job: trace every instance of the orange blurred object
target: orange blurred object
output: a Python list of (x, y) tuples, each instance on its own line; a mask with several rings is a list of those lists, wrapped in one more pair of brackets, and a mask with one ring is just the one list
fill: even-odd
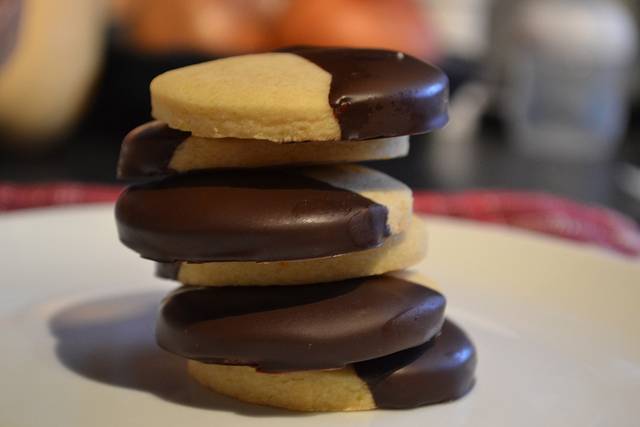
[(305, 44), (317, 45), (364, 47), (377, 47), (403, 51), (423, 59), (435, 60), (438, 56), (431, 28), (426, 21), (426, 15), (421, 6), (413, 0), (291, 0), (276, 29), (277, 42), (280, 46)]
[(118, 23), (127, 39), (135, 46), (149, 52), (182, 52), (205, 53), (216, 55), (235, 54), (268, 50), (278, 47), (303, 44), (362, 47), (376, 47), (401, 50), (424, 59), (436, 59), (437, 55), (431, 28), (426, 21), (426, 14), (417, 0), (111, 0)]
[(268, 49), (272, 46), (269, 24), (266, 18), (256, 6), (257, 0), (114, 0), (114, 7), (126, 36), (137, 47), (149, 52), (186, 52), (220, 54), (234, 54)]

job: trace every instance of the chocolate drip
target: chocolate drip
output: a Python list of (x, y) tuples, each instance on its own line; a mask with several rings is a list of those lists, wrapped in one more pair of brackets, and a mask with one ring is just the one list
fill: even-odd
[(424, 286), (391, 276), (378, 276), (332, 283), (296, 286), (182, 287), (168, 296), (161, 309), (156, 328), (156, 337), (160, 347), (183, 357), (209, 363), (250, 365), (264, 372), (278, 372), (341, 368), (351, 363), (383, 356), (424, 343), (437, 334), (444, 320), (445, 298), (439, 293)]
[(477, 362), (476, 350), (472, 342), (458, 326), (448, 320), (444, 323), (440, 335), (423, 345), (380, 358), (357, 363), (354, 366), (356, 372), (361, 379), (367, 383), (378, 408), (392, 409), (409, 408), (453, 400), (463, 396), (474, 386), (474, 373)]
[(153, 121), (142, 125), (129, 132), (123, 141), (118, 164), (117, 175), (119, 179), (134, 179), (166, 174), (171, 172), (169, 166), (174, 153), (181, 143), (191, 136), (191, 133), (172, 129), (160, 121)]
[(448, 122), (448, 79), (442, 71), (411, 56), (395, 51), (372, 49), (326, 48), (314, 47), (292, 47), (284, 50), (303, 57), (329, 72), (332, 77), (329, 97), (329, 101), (341, 129), (342, 139), (365, 139), (425, 133), (442, 127)]
[(198, 262), (227, 261), (277, 261), (332, 256), (377, 247), (389, 233), (387, 223), (388, 209), (352, 191), (341, 189), (292, 171), (280, 170), (222, 171), (176, 175), (155, 182), (130, 186), (120, 197), (116, 206), (116, 218), (121, 241), (144, 257), (163, 262), (181, 261)]

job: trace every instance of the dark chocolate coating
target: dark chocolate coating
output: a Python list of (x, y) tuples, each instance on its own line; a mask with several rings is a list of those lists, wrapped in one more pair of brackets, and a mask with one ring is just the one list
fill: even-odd
[(156, 263), (155, 272), (157, 277), (165, 279), (174, 280), (178, 280), (178, 278), (181, 266), (181, 262), (171, 262), (167, 263)]
[[(340, 126), (342, 139), (357, 140), (425, 133), (442, 127), (448, 122), (448, 79), (442, 71), (413, 57), (399, 52), (375, 49), (325, 48), (312, 47), (294, 47), (283, 50), (305, 58), (329, 72), (332, 77), (328, 101)], [(123, 141), (118, 168), (118, 178), (131, 179), (168, 174), (172, 172), (168, 166), (175, 151), (181, 143), (189, 137), (191, 133), (172, 129), (158, 121), (145, 124), (131, 131)]]
[(329, 103), (340, 126), (342, 140), (356, 140), (426, 133), (443, 127), (448, 122), (448, 78), (442, 71), (409, 55), (400, 52), (377, 49), (362, 49), (311, 47), (291, 47), (283, 50), (298, 55), (314, 63), (330, 73), (332, 77), (329, 97)]
[(352, 191), (341, 189), (292, 171), (282, 170), (253, 170), (245, 171), (229, 170), (202, 172), (176, 175), (158, 181), (130, 186), (122, 194), (116, 204), (116, 218), (120, 240), (143, 257), (164, 262), (178, 261), (201, 262), (226, 261), (278, 261), (332, 256), (380, 246), (389, 234), (387, 223), (388, 209)]
[(12, 53), (16, 45), (22, 16), (22, 0), (0, 0), (0, 68)]
[(474, 376), (477, 360), (475, 347), (468, 337), (456, 324), (446, 320), (438, 336), (425, 344), (384, 357), (354, 364), (354, 368), (359, 377), (366, 382), (378, 407), (392, 409), (410, 408), (453, 400), (461, 397), (470, 391), (475, 382)]
[(185, 132), (168, 127), (165, 123), (158, 121), (153, 121), (137, 127), (127, 134), (123, 141), (117, 168), (117, 176), (121, 179), (136, 179), (160, 175), (165, 175), (172, 172), (169, 166), (174, 153), (181, 143), (191, 136), (191, 132)]
[(443, 295), (424, 286), (391, 276), (378, 276), (324, 284), (294, 286), (182, 287), (170, 294), (163, 303), (156, 325), (157, 343), (166, 350), (186, 358), (208, 363), (248, 365), (264, 372), (279, 372), (341, 368), (355, 362), (380, 357), (422, 344), (435, 336), (440, 330), (444, 319), (445, 299)]

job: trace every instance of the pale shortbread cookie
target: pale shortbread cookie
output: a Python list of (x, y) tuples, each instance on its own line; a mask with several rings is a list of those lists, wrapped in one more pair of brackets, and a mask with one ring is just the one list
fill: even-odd
[(175, 129), (190, 131), (196, 136), (209, 137), (228, 137), (271, 140), (276, 142), (341, 140), (341, 131), (328, 100), (332, 75), (315, 64), (297, 55), (289, 53), (266, 53), (233, 57), (207, 62), (169, 71), (156, 77), (151, 84), (152, 115)]
[(318, 412), (341, 411), (354, 411), (375, 409), (376, 405), (367, 384), (359, 378), (352, 367), (328, 371), (316, 371), (294, 372), (283, 374), (271, 374), (259, 373), (252, 367), (208, 364), (188, 360), (188, 372), (197, 382), (216, 392), (247, 402), (299, 411)]
[(348, 141), (336, 143), (328, 143), (324, 141), (317, 141), (286, 144), (275, 144), (271, 141), (227, 138), (210, 138), (190, 137), (178, 146), (168, 165), (171, 170), (178, 172), (184, 172), (193, 170), (223, 168), (253, 168), (273, 166), (285, 166), (342, 163), (375, 160), (383, 160), (407, 156), (409, 149), (409, 137), (386, 138), (362, 141)]
[(265, 262), (245, 262), (181, 263), (177, 268), (177, 280), (186, 285), (215, 286), (258, 285), (297, 285), (313, 283), (330, 282), (365, 276), (377, 275), (410, 267), (420, 262), (426, 254), (427, 246), (426, 231), (423, 223), (418, 217), (414, 217), (408, 230), (404, 233), (389, 237), (381, 247), (332, 257), (291, 261)]

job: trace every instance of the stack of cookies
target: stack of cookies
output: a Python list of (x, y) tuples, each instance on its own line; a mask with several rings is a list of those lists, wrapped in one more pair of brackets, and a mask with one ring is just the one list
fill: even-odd
[(144, 257), (157, 262), (157, 275), (183, 283), (162, 304), (155, 330), (159, 346), (188, 360), (188, 373), (207, 388), (245, 401), (303, 411), (341, 411), (380, 408), (408, 408), (456, 399), (467, 393), (474, 383), (475, 349), (465, 333), (444, 317), (446, 300), (427, 279), (405, 270), (422, 260), (426, 250), (424, 226), (412, 213), (412, 193), (407, 186), (384, 174), (351, 162), (397, 158), (408, 153), (408, 136), (438, 129), (447, 122), (448, 79), (440, 70), (402, 53), (383, 50), (299, 47), (276, 52), (227, 58), (174, 70), (158, 76), (151, 84), (153, 115), (157, 120), (133, 130), (123, 142), (118, 172), (120, 178), (146, 180), (128, 187), (117, 202), (116, 215), (121, 242)]

